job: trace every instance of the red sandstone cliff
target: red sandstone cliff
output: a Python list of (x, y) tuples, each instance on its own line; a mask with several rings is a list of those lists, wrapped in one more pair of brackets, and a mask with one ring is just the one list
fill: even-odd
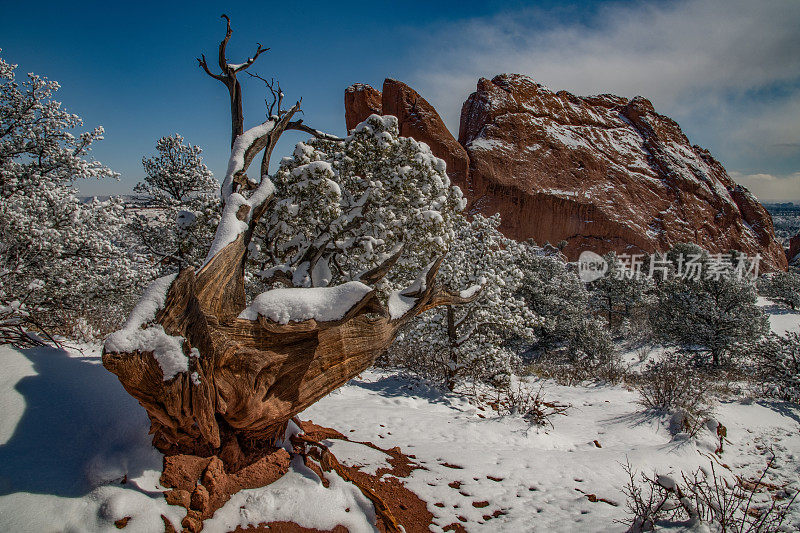
[[(448, 175), (454, 184), (463, 188), (468, 179), (469, 160), (466, 151), (451, 134), (438, 114), (430, 103), (404, 83), (391, 79), (385, 79), (382, 93), (365, 84), (354, 84), (345, 90), (345, 112), (348, 131), (373, 113), (397, 116), (400, 134), (428, 144), (435, 155), (445, 161)], [(375, 104), (379, 98), (380, 105)]]
[(382, 114), (381, 92), (366, 84), (357, 83), (352, 85), (345, 90), (345, 119), (348, 132), (365, 119), (372, 114)]
[(564, 253), (573, 260), (584, 249), (596, 251), (648, 252), (662, 251), (679, 242), (694, 242), (715, 253), (736, 249), (752, 254), (761, 253), (765, 268), (786, 269), (786, 257), (774, 234), (771, 217), (750, 192), (733, 182), (722, 166), (704, 149), (691, 145), (676, 122), (655, 112), (651, 103), (640, 96), (630, 100), (610, 95), (578, 97), (565, 91), (554, 92), (521, 75), (500, 75), (491, 80), (482, 78), (462, 108), (459, 140), (467, 149), (470, 159), (470, 178), (466, 193), (475, 210), (489, 214), (501, 212), (505, 234), (515, 238), (534, 238), (538, 243), (568, 241)]
[(449, 175), (470, 201), (470, 211), (489, 215), (500, 212), (503, 222), (501, 228), (509, 237), (553, 243), (567, 241), (564, 253), (573, 260), (585, 249), (602, 253), (612, 250), (631, 253), (662, 251), (679, 242), (694, 242), (716, 253), (736, 249), (752, 255), (760, 252), (765, 270), (787, 269), (786, 253), (775, 239), (771, 218), (754, 196), (731, 180), (722, 166), (704, 149), (691, 145), (676, 122), (656, 112), (649, 101), (639, 96), (631, 100), (611, 95), (579, 97), (564, 91), (554, 92), (521, 75), (508, 74), (478, 81), (477, 91), (468, 98), (462, 109), (459, 139), (455, 141), (432, 106), (408, 86), (394, 80), (386, 80), (382, 94), (371, 87), (358, 84), (347, 89), (345, 100), (348, 129), (377, 110), (377, 95), (381, 95), (380, 111), (399, 118), (401, 134), (428, 143), (436, 155), (446, 161)]
[(800, 234), (797, 234), (789, 240), (789, 245), (786, 251), (787, 260), (791, 264), (800, 264)]

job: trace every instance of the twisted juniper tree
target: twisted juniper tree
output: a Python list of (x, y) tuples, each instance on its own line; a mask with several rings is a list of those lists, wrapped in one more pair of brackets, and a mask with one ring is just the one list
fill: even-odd
[[(219, 74), (212, 72), (203, 56), (199, 62), (204, 71), (227, 86), (231, 101), (233, 141), (227, 173), (221, 187), (222, 215), (207, 257), (198, 270), (190, 266), (152, 283), (123, 328), (109, 337), (104, 348), (103, 365), (118, 376), (125, 388), (145, 407), (150, 418), (154, 445), (167, 454), (219, 455), (224, 461), (237, 464), (270, 447), (292, 417), (368, 367), (413, 317), (436, 306), (467, 303), (478, 296), (447, 291), (434, 281), (443, 259), (436, 259), (420, 272), (408, 287), (389, 292), (387, 305), (374, 288), (402, 257), (402, 245), (375, 260), (375, 267), (340, 278), (346, 282), (318, 287), (297, 272), (282, 277), (283, 288), (269, 290), (248, 301), (245, 292), (245, 270), (257, 248), (252, 238), (263, 219), (268, 226), (278, 208), (275, 183), (268, 173), (270, 157), (278, 140), (285, 131), (300, 130), (322, 140), (341, 142), (294, 119), (300, 108), (300, 101), (283, 110), (283, 92), (274, 89), (268, 120), (242, 132), (241, 87), (235, 76), (252, 65), (263, 50), (259, 45), (255, 55), (239, 65), (228, 63), (225, 50), (231, 35), (229, 20), (225, 37), (219, 46)], [(292, 175), (299, 180), (329, 180), (308, 167)], [(272, 243), (269, 229), (261, 248), (292, 253), (289, 248)], [(365, 172), (382, 163), (363, 152)], [(246, 172), (261, 153), (260, 171), (252, 179)], [(349, 248), (336, 245), (337, 254), (345, 258)], [(318, 249), (329, 250), (325, 233)], [(444, 167), (431, 159), (434, 168)]]

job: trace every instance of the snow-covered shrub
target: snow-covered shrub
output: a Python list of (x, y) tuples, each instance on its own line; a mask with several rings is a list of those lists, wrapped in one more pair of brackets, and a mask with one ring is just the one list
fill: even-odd
[(672, 415), (671, 426), (673, 433), (685, 432), (691, 435), (695, 435), (712, 413), (711, 399), (709, 394), (710, 382), (707, 376), (689, 365), (676, 354), (669, 354), (659, 361), (648, 363), (644, 371), (636, 380), (636, 387), (640, 395), (639, 403), (647, 409)]
[(163, 266), (161, 274), (173, 272), (187, 266), (200, 267), (213, 239), (220, 212), (219, 184), (202, 160), (200, 147), (185, 143), (182, 136), (175, 134), (156, 141), (156, 156), (142, 158), (145, 175), (144, 180), (134, 186), (140, 206), (129, 223), (129, 227), (142, 254), (151, 256)]
[(589, 303), (592, 310), (599, 315), (605, 318), (609, 329), (616, 334), (620, 334), (630, 330), (632, 322), (640, 321), (647, 316), (643, 311), (651, 300), (647, 297), (653, 286), (652, 280), (641, 272), (637, 273), (631, 265), (625, 265), (613, 251), (603, 257), (609, 267), (605, 275), (587, 284), (589, 292)]
[[(658, 298), (651, 311), (653, 329), (664, 343), (677, 347), (686, 353), (691, 353), (698, 359), (709, 357), (712, 364), (716, 367), (730, 361), (731, 356), (746, 343), (756, 342), (766, 334), (769, 327), (767, 317), (757, 305), (757, 294), (754, 280), (740, 271), (743, 258), (732, 254), (717, 254), (713, 256), (696, 245), (677, 245), (668, 254), (669, 268), (674, 272), (659, 281), (657, 291)], [(698, 274), (686, 275), (688, 258), (693, 258)]]
[(759, 380), (766, 395), (788, 401), (800, 402), (800, 334), (793, 332), (789, 332), (784, 336), (771, 334), (760, 343), (754, 351)]
[(787, 305), (793, 310), (800, 307), (800, 272), (795, 268), (791, 267), (788, 272), (777, 272), (764, 275), (759, 279), (758, 286), (759, 293), (773, 301)]
[(652, 531), (659, 527), (679, 528), (683, 531), (712, 531), (746, 533), (786, 531), (782, 525), (798, 494), (787, 489), (771, 490), (762, 482), (772, 465), (770, 461), (757, 480), (748, 480), (739, 476), (718, 475), (713, 460), (709, 467), (701, 467), (691, 475), (683, 473), (679, 477), (665, 474), (641, 475), (637, 476), (630, 465), (625, 465), (629, 479), (623, 491), (626, 496), (628, 533)]
[(443, 381), (451, 390), (466, 378), (486, 381), (509, 375), (518, 367), (520, 346), (535, 341), (534, 329), (542, 321), (525, 304), (519, 293), (524, 275), (518, 265), (527, 251), (526, 246), (503, 236), (498, 229), (500, 220), (498, 215), (488, 218), (477, 215), (470, 221), (460, 216), (455, 217), (455, 236), (439, 272), (437, 281), (454, 292), (470, 286), (469, 292), (480, 289), (480, 296), (471, 303), (454, 307), (437, 308), (421, 315), (397, 340), (392, 350), (404, 354), (411, 353), (422, 359), (427, 355), (430, 369), (438, 369), (435, 375), (429, 377)]
[[(127, 311), (132, 293), (137, 289), (141, 278), (138, 258), (128, 253), (122, 233), (126, 220), (124, 207), (120, 199), (80, 202), (74, 185), (78, 180), (117, 177), (110, 169), (87, 157), (92, 144), (103, 137), (102, 127), (76, 135), (70, 131), (82, 124), (81, 118), (66, 111), (53, 98), (59, 84), (31, 73), (23, 83), (15, 79), (14, 67), (0, 58), (0, 229), (0, 291), (6, 304), (26, 297), (27, 311), (31, 322), (69, 334), (72, 322), (82, 316), (95, 323), (120, 320)], [(28, 295), (32, 283), (39, 285), (39, 289)]]
[(272, 180), (275, 186), (275, 201), (256, 234), (251, 251), (259, 266), (260, 275), (267, 284), (287, 278), (295, 286), (323, 286), (356, 279), (359, 274), (383, 261), (402, 245), (402, 256), (378, 288), (386, 292), (407, 286), (428, 263), (446, 253), (453, 236), (453, 219), (465, 204), (460, 189), (451, 186), (442, 160), (435, 157), (428, 146), (413, 139), (400, 137), (396, 117), (372, 115), (357, 127), (344, 141), (315, 139), (297, 145), (292, 157), (284, 158)]
[(557, 255), (544, 255), (543, 251), (530, 245), (518, 264), (523, 271), (523, 279), (519, 293), (528, 308), (542, 319), (535, 328), (536, 341), (530, 348), (538, 360), (544, 360), (556, 363), (564, 362), (587, 369), (608, 364), (613, 356), (613, 347), (609, 332), (601, 320), (593, 316), (589, 304), (589, 294), (584, 284), (573, 270)]

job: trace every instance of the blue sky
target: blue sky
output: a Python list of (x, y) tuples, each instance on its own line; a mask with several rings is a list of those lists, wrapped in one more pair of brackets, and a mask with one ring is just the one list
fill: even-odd
[[(585, 94), (611, 92), (629, 97), (641, 94), (652, 100), (658, 111), (677, 119), (692, 142), (710, 149), (736, 178), (764, 199), (800, 199), (800, 11), (800, 1), (699, 0), (664, 2), (504, 2), (494, 1), (350, 3), (325, 2), (236, 4), (235, 8), (214, 2), (172, 3), (34, 3), (0, 1), (0, 47), (5, 60), (19, 64), (18, 76), (30, 70), (61, 82), (59, 97), (68, 109), (82, 116), (87, 128), (103, 124), (107, 138), (95, 147), (94, 156), (122, 174), (120, 183), (85, 183), (80, 186), (87, 194), (125, 193), (141, 176), (141, 156), (152, 152), (156, 138), (177, 132), (204, 149), (207, 163), (220, 178), (227, 161), (229, 114), (226, 89), (200, 71), (194, 58), (203, 52), (212, 57), (225, 28), (220, 13), (229, 13), (235, 33), (228, 48), (229, 60), (237, 62), (251, 54), (257, 41), (271, 48), (251, 70), (280, 80), (288, 99), (302, 96), (306, 122), (318, 128), (343, 135), (343, 89), (355, 81), (380, 86), (384, 77), (394, 77), (409, 83), (438, 108), (451, 130), (457, 130), (459, 108), (480, 77), (510, 71), (525, 73), (550, 87)], [(246, 126), (263, 121), (263, 90), (257, 81), (244, 79)], [(278, 149), (286, 154), (300, 135), (284, 142)]]

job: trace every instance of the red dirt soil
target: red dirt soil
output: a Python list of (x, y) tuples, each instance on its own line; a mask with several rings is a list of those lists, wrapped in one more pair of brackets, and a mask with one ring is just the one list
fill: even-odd
[[(202, 530), (202, 521), (209, 518), (237, 492), (242, 489), (263, 487), (276, 481), (289, 471), (290, 454), (282, 449), (277, 449), (233, 473), (226, 472), (224, 464), (217, 456), (201, 457), (190, 455), (165, 456), (161, 484), (172, 489), (164, 493), (168, 503), (186, 508), (188, 513), (180, 525), (183, 531), (194, 533)], [(401, 480), (414, 470), (422, 467), (413, 461), (413, 457), (402, 453), (399, 447), (383, 449), (370, 442), (359, 442), (389, 455), (390, 468), (379, 468), (374, 475), (359, 471), (360, 467), (339, 466), (361, 490), (368, 489), (384, 503), (391, 516), (409, 532), (428, 531), (433, 518), (425, 502), (405, 487)], [(293, 522), (270, 522), (247, 528), (236, 528), (234, 532), (307, 533), (318, 533), (319, 530), (303, 527)], [(319, 442), (326, 439), (351, 440), (338, 431), (309, 422), (299, 422), (306, 438)], [(311, 453), (306, 456), (306, 462), (321, 478), (327, 487), (328, 482), (321, 468), (312, 458), (315, 454)], [(376, 526), (382, 533), (390, 530), (379, 515)], [(328, 533), (344, 533), (346, 528), (338, 526)], [(165, 531), (174, 531), (174, 524), (168, 524), (165, 519)]]

